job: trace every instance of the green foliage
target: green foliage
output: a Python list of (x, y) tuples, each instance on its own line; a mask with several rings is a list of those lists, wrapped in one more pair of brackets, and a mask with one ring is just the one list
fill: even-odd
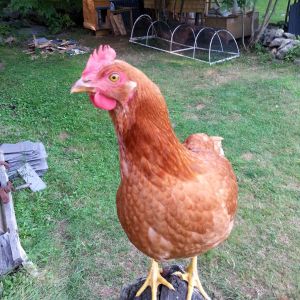
[(8, 36), (11, 32), (12, 31), (10, 26), (6, 24), (1, 24), (0, 22), (0, 38), (1, 36), (4, 37)]
[[(281, 21), (281, 22), (284, 21), (285, 17), (286, 10), (287, 6), (287, 0), (279, 0), (277, 3), (275, 10), (272, 16), (271, 17), (270, 23), (276, 24)], [(262, 19), (265, 13), (268, 1), (264, 0), (257, 0), (256, 6), (256, 10), (259, 12), (260, 20)]]
[(273, 60), (272, 59), (271, 53), (267, 50), (267, 48), (263, 46), (260, 42), (258, 42), (254, 44), (254, 45), (251, 49), (252, 52), (257, 56), (258, 60), (262, 62), (263, 63)]
[(257, 55), (258, 53), (259, 55), (268, 53), (267, 49), (259, 42), (258, 44), (257, 42), (253, 48), (253, 49)]
[(300, 45), (297, 45), (297, 46), (289, 50), (287, 54), (285, 55), (284, 59), (287, 61), (293, 61), (298, 58), (300, 58)]
[(49, 27), (50, 32), (56, 33), (62, 30), (70, 27), (74, 25), (74, 20), (72, 20), (72, 16), (75, 16), (82, 11), (82, 2), (78, 0), (74, 1), (68, 0), (61, 1), (55, 0), (37, 1), (39, 0), (11, 0), (9, 7), (12, 11), (17, 11), (24, 17), (34, 18), (35, 19)]
[[(253, 4), (253, 0), (239, 0), (237, 1), (240, 8), (249, 7), (251, 7)], [(233, 2), (235, 1), (232, 0), (226, 0), (222, 1), (222, 4), (226, 6), (227, 8), (231, 8), (233, 6)]]

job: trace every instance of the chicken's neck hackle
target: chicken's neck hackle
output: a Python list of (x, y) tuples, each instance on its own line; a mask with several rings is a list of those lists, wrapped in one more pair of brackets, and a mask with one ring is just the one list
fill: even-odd
[[(193, 176), (192, 163), (192, 159), (190, 154), (177, 138), (172, 127), (165, 101), (158, 87), (140, 71), (135, 69), (135, 74), (130, 74), (137, 82), (137, 90), (134, 96), (130, 101), (127, 106), (119, 107), (110, 113), (116, 132), (120, 149), (121, 173), (126, 173), (131, 164), (141, 168), (144, 172), (149, 174), (154, 172), (159, 173), (162, 169), (166, 173), (179, 177), (189, 177)], [(181, 170), (179, 175), (177, 170)]]

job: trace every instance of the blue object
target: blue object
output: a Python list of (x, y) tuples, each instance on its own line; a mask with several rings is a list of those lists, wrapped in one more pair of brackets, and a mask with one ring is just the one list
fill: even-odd
[(289, 17), (288, 28), (288, 32), (296, 35), (300, 35), (300, 2), (299, 2), (290, 6)]
[(110, 1), (110, 10), (113, 11), (115, 10), (115, 5), (113, 1)]

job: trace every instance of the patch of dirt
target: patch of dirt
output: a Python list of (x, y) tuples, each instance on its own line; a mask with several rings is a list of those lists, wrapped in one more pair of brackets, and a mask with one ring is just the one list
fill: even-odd
[(245, 152), (247, 153), (243, 153), (241, 156), (241, 158), (247, 161), (249, 161), (253, 160), (254, 156), (254, 154), (250, 152)]
[(103, 278), (97, 276), (91, 277), (93, 276), (89, 276), (89, 279), (87, 284), (89, 289), (93, 295), (100, 299), (118, 299), (119, 294), (120, 296), (120, 291), (121, 287), (110, 287), (106, 285), (103, 285)]
[(284, 187), (287, 189), (294, 191), (300, 191), (300, 182), (294, 181), (290, 182)]
[(58, 241), (63, 241), (61, 240), (69, 239), (69, 234), (68, 236), (67, 231), (66, 229), (68, 225), (68, 224), (67, 220), (62, 220), (58, 222), (57, 229), (55, 233), (56, 238), (57, 236)]
[(206, 105), (202, 103), (198, 103), (196, 106), (196, 110), (199, 110), (197, 111), (204, 109)]
[(58, 137), (60, 141), (64, 141), (68, 139), (69, 138), (69, 134), (66, 132), (61, 132)]
[(120, 265), (126, 270), (134, 270), (135, 268), (135, 273), (137, 273), (142, 274), (143, 272), (146, 273), (148, 269), (144, 269), (143, 263), (140, 262), (146, 257), (130, 243), (130, 250), (125, 254), (120, 256)]
[(185, 112), (183, 115), (183, 116), (186, 120), (190, 120), (197, 121), (199, 120), (199, 117), (195, 114), (191, 112)]
[(0, 123), (0, 130), (2, 141), (3, 142), (4, 142), (3, 139), (5, 135), (14, 135), (19, 136), (21, 133), (22, 132), (15, 127), (7, 125), (8, 126), (2, 126)]
[(288, 300), (290, 299), (286, 296), (280, 296), (279, 295), (278, 300)]
[(283, 244), (288, 245), (290, 244), (290, 240), (287, 234), (285, 233), (280, 233), (282, 234), (278, 234), (278, 238), (279, 242)]
[(67, 154), (77, 153), (78, 151), (79, 150), (74, 147), (66, 147), (65, 149), (64, 147), (64, 152)]
[(232, 69), (228, 71), (227, 69), (226, 72), (227, 73), (221, 73), (221, 72), (214, 69), (210, 69), (205, 72), (205, 76), (204, 77), (208, 79), (211, 83), (211, 85), (215, 84), (216, 85), (222, 85), (227, 83), (233, 80), (235, 80), (241, 76), (241, 71)]
[(229, 118), (231, 122), (236, 122), (240, 120), (241, 119), (241, 115), (238, 113), (235, 113), (231, 114), (227, 117)]

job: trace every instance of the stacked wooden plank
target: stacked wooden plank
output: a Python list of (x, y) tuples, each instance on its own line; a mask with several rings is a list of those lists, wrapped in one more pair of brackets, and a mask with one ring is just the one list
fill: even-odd
[(43, 176), (46, 171), (47, 171), (48, 167), (47, 160), (46, 162), (47, 154), (44, 145), (40, 142), (35, 143), (30, 141), (26, 141), (13, 144), (4, 144), (0, 145), (0, 150), (5, 154), (5, 160), (9, 165), (8, 175), (10, 179), (18, 176), (18, 171), (28, 163), (31, 167), (39, 176)]

